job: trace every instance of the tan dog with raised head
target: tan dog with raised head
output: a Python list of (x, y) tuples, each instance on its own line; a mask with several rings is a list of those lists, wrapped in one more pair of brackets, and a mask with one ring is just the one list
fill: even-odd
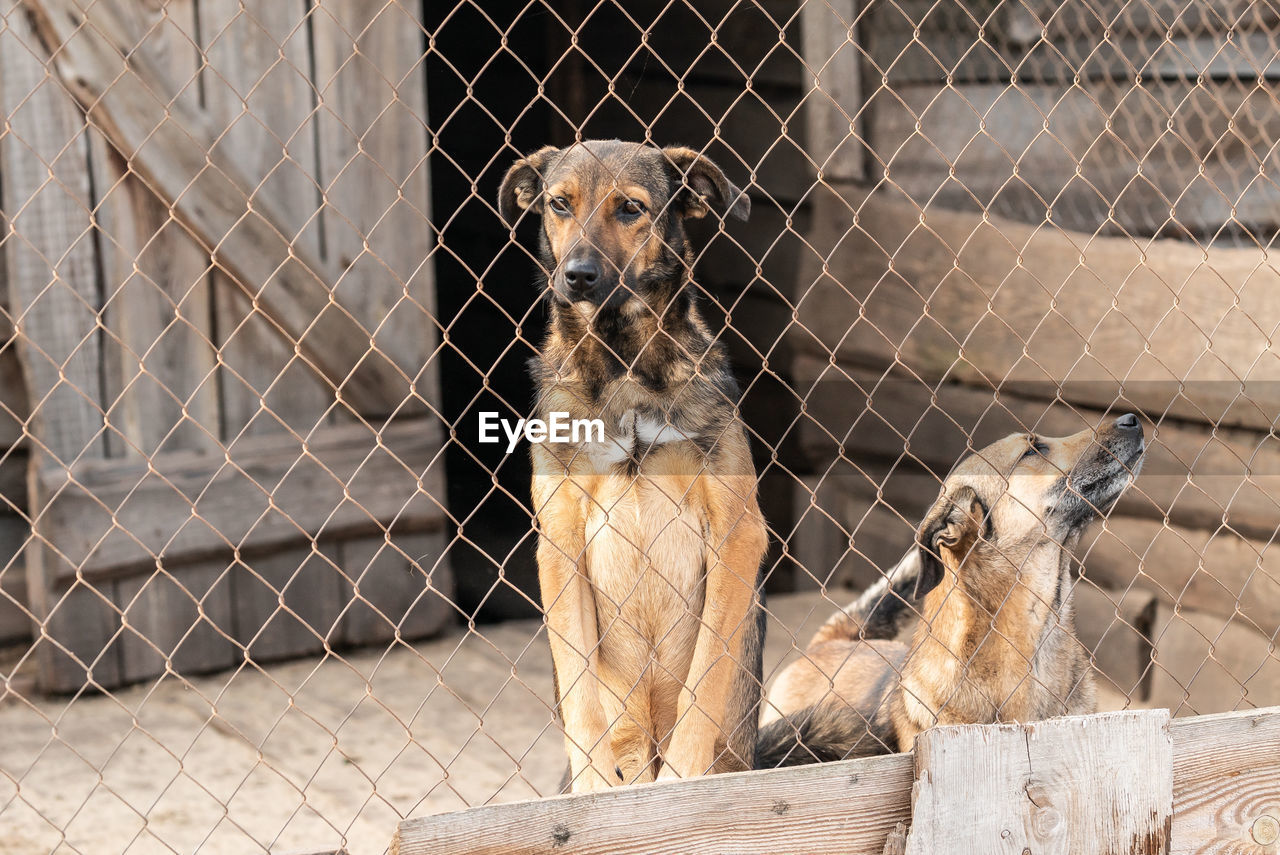
[[(884, 579), (819, 629), (802, 657), (779, 675), (764, 706), (757, 764), (763, 768), (912, 749), (917, 734), (933, 725), (1028, 721), (1095, 710), (1094, 686), (1088, 653), (1075, 636), (1072, 600), (1074, 547), (1089, 522), (1109, 510), (1140, 469), (1145, 440), (1138, 417), (1125, 414), (1107, 427), (1057, 439), (1017, 433), (968, 456), (946, 480), (939, 498), (918, 530), (917, 545)], [(911, 645), (893, 640), (923, 595)]]
[(716, 209), (745, 219), (750, 202), (709, 159), (687, 148), (662, 149), (616, 141), (589, 141), (565, 149), (545, 148), (512, 165), (499, 190), (500, 213), (512, 223), (524, 209), (541, 215), (540, 250), (551, 307), (550, 332), (533, 366), (538, 385), (536, 416), (603, 420), (605, 438), (533, 445), (533, 499), (539, 538), (536, 558), (574, 791), (752, 767), (761, 687), (762, 612), (758, 590), (767, 541), (746, 434), (737, 414), (738, 391), (723, 348), (701, 317), (685, 221)]

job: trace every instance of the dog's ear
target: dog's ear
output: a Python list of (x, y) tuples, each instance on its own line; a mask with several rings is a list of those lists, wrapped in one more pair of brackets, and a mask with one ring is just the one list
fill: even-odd
[(746, 221), (750, 212), (750, 200), (747, 194), (731, 183), (720, 168), (709, 158), (687, 147), (666, 147), (662, 152), (673, 168), (671, 189), (676, 209), (684, 217), (701, 218), (713, 206), (729, 215)]
[(971, 487), (962, 487), (951, 495), (939, 498), (918, 530), (917, 540), (921, 561), (914, 597), (918, 599), (942, 581), (945, 561), (958, 568), (979, 539), (990, 535), (987, 507)]
[(548, 146), (518, 160), (509, 168), (501, 183), (498, 198), (498, 209), (501, 216), (507, 223), (514, 224), (520, 210), (531, 209), (540, 213), (542, 204), (542, 191), (545, 172), (554, 157), (560, 150), (553, 146)]

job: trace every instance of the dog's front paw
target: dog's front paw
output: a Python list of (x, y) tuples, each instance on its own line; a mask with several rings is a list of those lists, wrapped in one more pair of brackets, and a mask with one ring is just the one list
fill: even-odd
[(679, 758), (672, 758), (665, 761), (657, 778), (658, 782), (684, 779), (702, 776), (710, 770), (713, 764), (712, 757), (702, 758), (687, 757)]
[(571, 783), (570, 792), (575, 794), (602, 791), (623, 783), (621, 770), (611, 761), (607, 760), (592, 763), (584, 768), (576, 775)]

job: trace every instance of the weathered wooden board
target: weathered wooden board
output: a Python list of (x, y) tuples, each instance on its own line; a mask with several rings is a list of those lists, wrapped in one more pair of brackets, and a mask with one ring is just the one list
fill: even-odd
[(1174, 720), (1171, 727), (1174, 750), (1172, 855), (1272, 855), (1276, 851), (1280, 824), (1280, 718), (1276, 708), (1265, 710), (1237, 712)]
[(237, 641), (247, 648), (249, 658), (256, 662), (268, 662), (290, 657), (319, 653), (337, 636), (336, 626), (348, 599), (344, 594), (347, 572), (339, 560), (339, 549), (331, 542), (321, 542), (314, 547), (283, 549), (259, 556), (244, 557), (234, 563), (231, 569)]
[(702, 778), (685, 782), (624, 787), (588, 796), (564, 796), (513, 804), (492, 806), (402, 822), (391, 848), (393, 855), (453, 853), (517, 855), (552, 851), (569, 855), (612, 855), (616, 853), (706, 853), (731, 851), (738, 855), (773, 855), (780, 852), (831, 853), (878, 853), (888, 832), (908, 815), (913, 763), (908, 754), (811, 766), (776, 772), (751, 772)]
[(862, 142), (866, 139), (862, 114), (864, 103), (857, 22), (860, 4), (852, 0), (827, 0), (827, 2), (803, 4), (800, 9), (801, 43), (808, 89), (804, 107), (807, 133), (804, 150), (818, 164), (817, 177), (821, 180), (860, 181), (865, 178), (867, 155)]
[(335, 296), (372, 335), (372, 359), (387, 359), (413, 382), (414, 401), (407, 382), (395, 405), (415, 409), (425, 401), (438, 402), (438, 352), (440, 324), (436, 318), (433, 267), (434, 232), (430, 219), (430, 191), (428, 179), (425, 64), (422, 57), (423, 29), (412, 4), (373, 4), (352, 0), (318, 0), (310, 14), (314, 33), (320, 175), (324, 176), (324, 243), (331, 263), (340, 273), (333, 290)]
[[(1247, 228), (1262, 241), (1277, 228), (1280, 189), (1258, 178), (1259, 165), (1270, 169), (1280, 127), (1267, 90), (1250, 87), (1204, 87), (1191, 80), (1141, 87), (1064, 88), (1032, 83), (1012, 89), (1002, 84), (912, 85), (879, 90), (869, 104), (868, 136), (876, 151), (888, 159), (894, 185), (921, 206), (927, 203), (949, 209), (978, 210), (1037, 224), (1050, 216), (1057, 226), (1091, 233), (1192, 236), (1204, 241), (1226, 225), (1233, 235)], [(1222, 146), (1223, 134), (1231, 134), (1232, 146)]]
[[(956, 853), (1025, 852), (1014, 836), (1036, 839), (1032, 852), (1251, 853), (1269, 855), (1271, 848), (1249, 843), (1248, 836), (1260, 817), (1277, 814), (1276, 787), (1280, 779), (1280, 707), (1246, 713), (1172, 720), (1164, 710), (1079, 716), (1026, 725), (947, 728), (929, 734), (938, 769), (975, 763), (1004, 768), (1018, 786), (1000, 793), (1017, 819), (971, 848), (962, 847), (963, 836), (997, 818), (996, 802), (977, 797), (977, 787), (990, 786), (994, 779), (970, 772), (952, 787), (933, 789), (950, 806), (963, 798), (971, 817), (936, 827), (940, 846), (924, 851)], [(896, 824), (910, 818), (915, 760), (910, 754), (615, 789), (602, 793), (481, 807), (402, 822), (391, 850), (398, 855), (482, 853), (572, 853), (655, 852), (720, 853), (831, 852), (879, 855)], [(1082, 830), (1072, 820), (1084, 806), (1072, 793), (1078, 784), (1080, 793), (1102, 793), (1098, 814), (1085, 823), (1099, 835), (1075, 850), (1062, 848), (1064, 836)], [(1105, 850), (1100, 843), (1131, 824), (1139, 834)], [(971, 745), (964, 751), (948, 751), (948, 734), (962, 732)], [(913, 833), (922, 829), (918, 813)]]
[(931, 729), (918, 737), (915, 750), (916, 781), (912, 796), (912, 818), (905, 849), (907, 855), (944, 852), (1024, 855), (1028, 851), (1050, 855), (1108, 855), (1118, 852), (1152, 855), (1168, 854), (1172, 807), (1172, 747), (1167, 710), (1154, 710), (1058, 719), (1029, 724), (948, 726)]
[(229, 667), (244, 656), (232, 639), (234, 617), (227, 562), (202, 561), (193, 565), (134, 575), (116, 582), (116, 601), (122, 610), (121, 675), (124, 682), (144, 680), (169, 672), (183, 676), (205, 673)]
[(1182, 607), (1175, 609), (1162, 603), (1159, 607), (1153, 633), (1155, 656), (1152, 668), (1150, 703), (1169, 707), (1177, 715), (1192, 715), (1205, 711), (1244, 709), (1280, 704), (1280, 657), (1271, 636), (1246, 619), (1238, 616), (1224, 616)]
[[(41, 47), (24, 14), (11, 14), (0, 32), (0, 91), (7, 123), (0, 145), (4, 177), (2, 203), (11, 231), (4, 244), (10, 302), (31, 408), (32, 468), (101, 459), (104, 452), (97, 261), (91, 229), (92, 190), (85, 125), (80, 111), (40, 60)], [(32, 488), (28, 498), (34, 513), (34, 533), (25, 552), (31, 610), (44, 623), (37, 641), (41, 689), (59, 691), (78, 689), (89, 678), (109, 685), (119, 679), (119, 658), (111, 640), (119, 619), (106, 597), (82, 584), (55, 587), (56, 577), (76, 573), (76, 563), (49, 545), (42, 510), (50, 495)]]
[[(95, 174), (97, 239), (100, 247), (104, 294), (103, 364), (108, 426), (106, 437), (109, 457), (145, 457), (161, 450), (212, 448), (218, 437), (218, 408), (208, 284), (209, 256), (95, 128), (90, 128), (91, 164)], [(155, 95), (167, 101), (180, 100), (193, 108), (198, 100), (196, 78), (200, 60), (191, 36), (196, 32), (194, 0), (179, 0), (162, 8), (136, 4), (123, 8), (121, 20), (135, 51), (146, 53), (165, 74)]]
[[(313, 115), (315, 94), (307, 75), (310, 64), (306, 3), (277, 0), (202, 0), (199, 4), (201, 46), (210, 64), (201, 72), (205, 108), (217, 136), (215, 153), (235, 162), (248, 182), (250, 204), (266, 198), (275, 206), (282, 240), (316, 258), (320, 257), (320, 191)], [(217, 321), (224, 437), (229, 438), (291, 429), (306, 432), (323, 419), (334, 398), (312, 369), (276, 331), (260, 308), (288, 286), (277, 278), (254, 282), (260, 290), (256, 306), (223, 272), (215, 272), (214, 310)]]
[(1280, 630), (1280, 556), (1274, 543), (1246, 538), (1228, 528), (1192, 529), (1153, 520), (1115, 516), (1086, 534), (1076, 553), (1082, 557), (1090, 579), (1119, 588), (1136, 582), (1154, 593), (1165, 604), (1224, 616), (1241, 615), (1269, 637)]
[[(214, 148), (215, 131), (207, 115), (178, 101), (162, 103), (152, 82), (163, 75), (144, 53), (130, 53), (127, 63), (121, 54), (130, 47), (117, 0), (101, 0), (84, 9), (76, 0), (34, 0), (29, 4), (45, 41), (58, 46), (53, 65), (97, 125), (137, 172), (212, 253), (214, 263), (227, 272), (273, 321), (273, 328), (336, 388), (336, 394), (360, 412), (387, 413), (402, 399), (409, 380), (386, 359), (368, 352), (369, 333), (332, 297), (327, 267), (302, 246), (296, 245), (273, 199), (255, 195), (234, 160)], [(277, 281), (279, 288), (259, 292), (262, 284)]]
[[(900, 372), (830, 364), (802, 354), (792, 365), (795, 390), (804, 400), (805, 414), (798, 427), (800, 443), (809, 457), (825, 466), (844, 448), (857, 465), (872, 469), (869, 458), (891, 461), (903, 458), (934, 474), (912, 494), (894, 494), (889, 501), (896, 509), (912, 519), (936, 497), (937, 483), (965, 454), (1014, 431), (1029, 431), (1061, 436), (1100, 424), (1137, 406), (1121, 397), (1109, 410), (1054, 402), (1050, 394), (1038, 399), (1016, 394), (995, 394), (995, 384), (980, 386), (938, 382)], [(1280, 442), (1272, 435), (1244, 429), (1202, 427), (1172, 419), (1162, 419), (1157, 428), (1144, 420), (1148, 446), (1142, 474), (1118, 504), (1118, 513), (1171, 522), (1179, 526), (1214, 529), (1227, 522), (1237, 534), (1265, 541), (1273, 536), (1280, 507)], [(833, 480), (870, 482), (847, 465), (835, 470)], [(803, 345), (798, 334), (791, 333), (792, 344)]]
[(340, 635), (343, 642), (353, 645), (381, 644), (396, 639), (412, 640), (435, 634), (454, 619), (459, 612), (454, 603), (454, 585), (450, 564), (444, 553), (450, 538), (442, 531), (345, 540), (339, 546), (340, 566), (350, 581), (343, 580), (341, 595), (345, 611), (342, 617)]
[(1054, 228), (1026, 226), (998, 218), (930, 209), (925, 213), (903, 199), (848, 189), (845, 202), (815, 210), (809, 242), (830, 255), (825, 265), (806, 257), (799, 275), (800, 298), (794, 344), (800, 350), (855, 363), (889, 365), (896, 359), (933, 383), (946, 377), (1031, 397), (1060, 397), (1071, 403), (1107, 407), (1123, 397), (1144, 413), (1173, 415), (1202, 423), (1269, 429), (1280, 404), (1280, 360), (1256, 319), (1280, 316), (1280, 272), (1264, 250), (1200, 248), (1170, 239), (1095, 238)]
[(272, 545), (374, 530), (391, 523), (408, 530), (442, 524), (443, 472), (437, 459), (441, 440), (438, 425), (405, 419), (388, 426), (375, 436), (367, 426), (358, 424), (321, 428), (304, 442), (288, 434), (243, 438), (218, 455), (187, 452), (158, 455), (147, 463), (102, 460), (42, 470), (37, 478), (46, 495), (58, 494), (45, 514), (46, 531), (67, 557), (68, 572), (95, 574), (151, 566), (159, 558), (191, 560), (240, 548), (264, 549)]

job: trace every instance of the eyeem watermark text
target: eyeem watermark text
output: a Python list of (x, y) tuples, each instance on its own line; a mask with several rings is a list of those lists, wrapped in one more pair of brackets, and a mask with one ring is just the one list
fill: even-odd
[(483, 443), (497, 443), (503, 440), (498, 433), (499, 427), (507, 440), (506, 454), (512, 453), (519, 443), (522, 436), (531, 443), (551, 442), (558, 443), (604, 442), (604, 422), (599, 419), (570, 419), (568, 412), (551, 412), (547, 420), (520, 418), (513, 423), (509, 420), (500, 418), (498, 412), (480, 412), (479, 417), (479, 427), (478, 442)]

